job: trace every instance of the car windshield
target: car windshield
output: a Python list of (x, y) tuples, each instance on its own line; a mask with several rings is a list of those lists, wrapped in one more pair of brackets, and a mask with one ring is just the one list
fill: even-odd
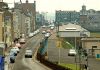
[(70, 52), (77, 52), (73, 49), (71, 49)]

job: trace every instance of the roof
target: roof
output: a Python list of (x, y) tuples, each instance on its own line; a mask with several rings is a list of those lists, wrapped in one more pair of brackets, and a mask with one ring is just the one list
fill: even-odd
[(25, 13), (29, 12), (33, 14), (34, 16), (35, 12), (35, 3), (15, 3), (15, 9), (19, 9), (22, 10), (23, 13)]
[(89, 31), (80, 26), (75, 24), (70, 23), (66, 25), (59, 26), (59, 31), (80, 31), (89, 32)]

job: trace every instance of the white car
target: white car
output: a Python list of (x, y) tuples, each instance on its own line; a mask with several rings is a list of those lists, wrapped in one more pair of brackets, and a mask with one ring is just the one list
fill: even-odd
[(25, 51), (25, 58), (30, 57), (28, 58), (32, 58), (32, 53), (33, 55), (32, 50), (28, 49)]
[(29, 33), (29, 37), (33, 37), (34, 33)]
[(70, 49), (68, 53), (68, 56), (75, 56), (77, 54), (75, 49)]
[(36, 30), (38, 34), (40, 31), (39, 29)]
[(15, 57), (19, 52), (20, 51), (18, 47), (12, 47), (10, 51), (11, 52), (15, 53)]
[(10, 52), (9, 56), (10, 58), (10, 63), (14, 63), (15, 61), (15, 52), (11, 51)]
[(55, 28), (53, 26), (49, 28), (52, 30)]

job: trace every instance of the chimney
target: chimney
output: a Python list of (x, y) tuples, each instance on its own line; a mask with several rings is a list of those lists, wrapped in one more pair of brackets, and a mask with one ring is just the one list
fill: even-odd
[(26, 3), (28, 3), (28, 0), (26, 0)]

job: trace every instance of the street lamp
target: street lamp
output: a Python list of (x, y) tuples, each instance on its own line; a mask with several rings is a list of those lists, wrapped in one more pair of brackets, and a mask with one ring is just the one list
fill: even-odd
[[(88, 53), (86, 49), (82, 49), (82, 51), (79, 51), (82, 53), (83, 51), (83, 54), (85, 58), (84, 58), (86, 62), (84, 67), (85, 67), (86, 70), (88, 70), (89, 67), (88, 62)], [(85, 33), (83, 32), (85, 31), (81, 31), (80, 33), (80, 37), (85, 37), (87, 40), (88, 35)]]

